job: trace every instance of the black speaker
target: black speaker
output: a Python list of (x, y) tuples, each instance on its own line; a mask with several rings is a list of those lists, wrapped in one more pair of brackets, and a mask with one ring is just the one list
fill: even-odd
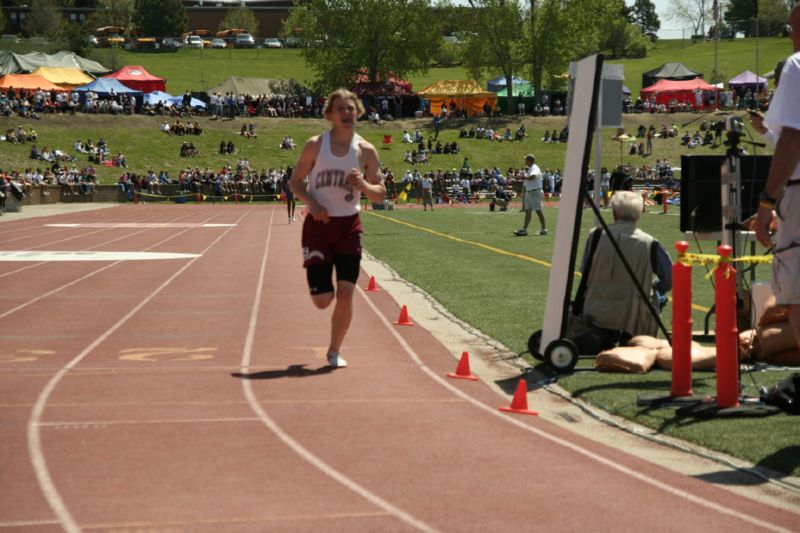
[[(681, 156), (681, 190), (680, 231), (701, 233), (718, 232), (722, 230), (721, 172), (721, 168), (725, 161), (725, 156), (709, 155), (685, 156)], [(768, 177), (772, 156), (744, 156), (740, 158), (741, 164), (741, 198), (742, 222), (757, 212), (759, 198)]]

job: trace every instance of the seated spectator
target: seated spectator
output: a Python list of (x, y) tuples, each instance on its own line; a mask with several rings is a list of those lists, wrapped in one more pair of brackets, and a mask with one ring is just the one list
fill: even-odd
[(549, 143), (550, 141), (550, 134), (549, 130), (546, 130), (544, 136), (541, 140), (545, 143)]
[(219, 154), (226, 154), (227, 152), (227, 148), (226, 144), (224, 140), (220, 140)]
[(229, 140), (226, 146), (226, 152), (227, 154), (231, 154), (235, 153), (235, 147), (233, 142)]
[(495, 191), (494, 197), (491, 201), (489, 205), (490, 211), (494, 211), (496, 207), (499, 207), (499, 211), (507, 211), (509, 202), (508, 195), (501, 187), (497, 187)]
[(687, 147), (691, 140), (691, 136), (687, 130), (682, 137), (682, 140), (681, 145), (686, 146)]
[(404, 162), (413, 164), (414, 162), (412, 156), (412, 154), (410, 150), (406, 150), (405, 159), (404, 157)]
[[(196, 120), (193, 125), (193, 131), (194, 135), (202, 135), (203, 131), (203, 129)], [(255, 136), (255, 128), (253, 124), (251, 122), (251, 133), (254, 138)]]
[[(574, 313), (581, 314), (596, 326), (619, 334), (657, 336), (658, 323), (640, 296), (635, 283), (629, 276), (607, 235), (600, 227), (591, 230), (587, 239), (581, 269), (583, 276), (573, 308)], [(656, 310), (660, 312), (667, 300), (666, 294), (672, 287), (670, 256), (655, 238), (636, 227), (643, 210), (643, 198), (636, 192), (616, 192), (610, 202), (614, 223), (609, 226), (609, 230), (635, 274), (638, 283), (644, 290)]]
[(280, 148), (282, 149), (289, 150), (293, 150), (297, 147), (296, 146), (291, 136), (285, 136), (280, 144)]

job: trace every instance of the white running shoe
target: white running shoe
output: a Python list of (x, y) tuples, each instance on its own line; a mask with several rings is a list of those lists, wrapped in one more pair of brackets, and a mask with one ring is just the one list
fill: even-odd
[(542, 229), (539, 233), (539, 235), (548, 235), (548, 230), (546, 229)]
[(342, 358), (339, 352), (327, 353), (327, 360), (330, 367), (334, 368), (343, 368), (349, 366), (346, 360)]
[(293, 217), (289, 217), (288, 220), (288, 224), (292, 224), (293, 219), (291, 218)]
[(296, 218), (293, 216), (292, 215), (291, 220), (292, 222), (296, 221)]
[(528, 234), (527, 230), (523, 229), (519, 229), (519, 230), (514, 231), (514, 235), (519, 236), (527, 236)]

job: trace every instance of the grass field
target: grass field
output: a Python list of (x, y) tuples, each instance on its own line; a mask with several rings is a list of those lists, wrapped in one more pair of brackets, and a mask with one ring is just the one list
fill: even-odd
[[(304, 62), (299, 49), (210, 49), (206, 50), (182, 49), (174, 53), (144, 53), (105, 49), (93, 49), (89, 55), (109, 68), (116, 69), (126, 64), (143, 66), (153, 74), (166, 78), (168, 93), (181, 94), (187, 90), (202, 91), (232, 76), (275, 78), (292, 78), (311, 86), (315, 74)], [(635, 96), (639, 94), (643, 72), (653, 69), (667, 62), (678, 61), (704, 74), (705, 80), (711, 80), (714, 70), (714, 45), (713, 41), (659, 40), (645, 59), (609, 60), (613, 63), (625, 65), (625, 84)], [(718, 42), (717, 71), (720, 80), (724, 82), (747, 69), (762, 74), (774, 69), (777, 61), (791, 54), (792, 46), (789, 38), (761, 38), (756, 46), (756, 39), (741, 39)], [(465, 79), (470, 78), (464, 68), (457, 67), (435, 68), (408, 76), (414, 90), (420, 90), (440, 79)], [(496, 71), (480, 82), (485, 85), (486, 81), (501, 74)], [(531, 76), (524, 71), (516, 74), (526, 79)], [(551, 87), (558, 91), (562, 87)]]
[[(511, 232), (519, 226), (522, 215), (513, 209), (505, 213), (491, 213), (486, 209), (438, 209), (430, 214), (415, 207), (365, 215), (366, 248), (398, 271), (403, 277), (423, 288), (459, 317), (520, 353), (526, 350), (527, 337), (542, 325), (554, 231), (548, 237), (513, 238)], [(258, 138), (247, 140), (237, 134), (244, 120), (226, 121), (197, 118), (206, 133), (200, 137), (169, 137), (157, 130), (164, 117), (75, 116), (48, 116), (39, 121), (0, 118), (1, 131), (22, 124), (35, 127), (40, 137), (39, 145), (71, 153), (75, 139), (106, 139), (112, 151), (126, 154), (131, 172), (167, 169), (174, 178), (184, 166), (218, 168), (245, 156), (256, 169), (295, 164), (298, 153), (277, 148), (284, 135), (291, 135), (298, 143), (325, 127), (324, 121), (256, 118)], [(636, 395), (669, 390), (669, 373), (655, 371), (643, 376), (581, 372), (558, 381), (577, 396), (650, 427), (787, 473), (800, 474), (800, 429), (795, 420), (783, 414), (765, 419), (695, 422), (678, 416), (673, 409), (649, 410), (635, 407)], [(231, 75), (295, 79), (308, 84), (313, 76), (296, 50), (182, 50), (174, 54), (141, 54), (119, 51), (97, 50), (94, 57), (110, 67), (136, 63), (167, 79), (169, 92), (206, 89)], [(445, 122), (440, 138), (444, 141), (460, 140), (462, 154), (434, 156), (429, 169), (459, 168), (467, 157), (471, 167), (522, 167), (524, 154), (534, 152), (541, 167), (563, 168), (566, 145), (540, 143), (543, 132), (566, 126), (566, 117), (502, 117)], [(662, 40), (646, 60), (625, 61), (626, 85), (637, 95), (642, 72), (677, 59), (710, 77), (713, 66), (713, 44)], [(761, 40), (757, 67), (754, 40), (723, 41), (719, 46), (718, 70), (727, 79), (746, 69), (764, 73), (790, 51), (790, 40), (774, 38)], [(379, 149), (383, 163), (399, 175), (408, 167), (403, 162), (405, 147), (399, 142), (403, 129), (433, 131), (429, 119), (393, 121), (382, 125), (360, 124), (359, 132), (378, 147), (384, 135), (394, 136), (392, 149)], [(615, 132), (607, 128), (602, 135), (601, 165), (610, 167), (622, 162), (638, 166), (666, 157), (675, 166), (685, 151), (676, 139), (655, 140), (653, 157), (627, 156), (627, 146), (610, 139)], [(458, 139), (459, 129), (481, 124), (514, 130), (523, 122), (531, 136), (524, 141), (500, 143)], [(629, 134), (638, 126), (668, 122), (694, 133), (701, 120), (717, 120), (717, 115), (678, 114), (674, 115), (627, 115), (623, 121)], [(672, 243), (684, 237), (678, 230), (678, 217), (674, 209), (669, 215), (645, 214), (641, 226), (657, 237), (674, 253)], [(713, 292), (701, 269), (695, 269), (695, 329), (701, 329), (706, 310), (711, 306)], [(28, 158), (30, 146), (0, 143), (0, 168), (23, 169), (36, 164)], [(417, 90), (438, 79), (466, 78), (462, 68), (436, 69), (410, 78)], [(742, 377), (749, 394), (755, 393), (753, 380), (763, 387), (778, 381), (786, 372), (768, 371)], [(200, 148), (201, 156), (187, 160), (177, 156), (182, 141), (191, 140)], [(695, 375), (696, 392), (714, 391), (714, 373)], [(102, 183), (115, 183), (121, 170), (104, 167), (97, 169)], [(234, 140), (238, 152), (232, 156), (218, 155), (219, 141)], [(545, 209), (550, 228), (555, 228), (556, 208)], [(695, 154), (721, 153), (723, 149), (706, 147), (691, 151)], [(766, 280), (768, 269), (760, 268), (757, 276)], [(584, 217), (584, 233), (591, 224), (591, 216)], [(663, 317), (669, 323), (670, 307)], [(712, 243), (703, 243), (706, 252)]]
[[(246, 157), (253, 168), (260, 169), (296, 164), (297, 151), (280, 150), (279, 145), (284, 136), (291, 135), (299, 145), (309, 136), (319, 133), (326, 125), (323, 120), (262, 118), (227, 120), (213, 120), (207, 117), (195, 118), (205, 131), (202, 136), (169, 136), (159, 131), (160, 122), (176, 119), (167, 117), (87, 115), (77, 114), (73, 116), (48, 116), (40, 120), (27, 122), (38, 132), (40, 149), (46, 146), (78, 156), (78, 165), (88, 165), (87, 156), (72, 151), (75, 139), (105, 139), (113, 153), (122, 152), (127, 158), (130, 172), (140, 173), (165, 169), (175, 178), (179, 170), (187, 166), (217, 169), (226, 163), (235, 166), (237, 158)], [(461, 154), (433, 155), (429, 165), (420, 169), (460, 169), (466, 157), (472, 169), (498, 167), (503, 170), (522, 167), (525, 154), (533, 151), (541, 168), (563, 168), (566, 149), (565, 143), (541, 143), (545, 130), (562, 129), (567, 123), (566, 117), (512, 117), (476, 118), (444, 121), (440, 136), (441, 141), (459, 141)], [(400, 143), (403, 130), (420, 129), (425, 135), (433, 133), (430, 119), (412, 119), (375, 124), (361, 123), (358, 132), (380, 148), (384, 135), (392, 135), (394, 142), (390, 149), (379, 149), (382, 164), (401, 176), (410, 165), (404, 163), (405, 150), (412, 146)], [(674, 166), (680, 166), (680, 155), (687, 152), (678, 138), (656, 139), (652, 157), (628, 156), (628, 146), (612, 139), (615, 129), (603, 129), (601, 165), (612, 168), (621, 162), (635, 166), (654, 165), (656, 159), (666, 158)], [(693, 114), (655, 115), (624, 115), (624, 123), (628, 133), (634, 133), (639, 124), (661, 126), (662, 122), (688, 125), (680, 130), (696, 132), (702, 119), (712, 121), (722, 118), (715, 114), (708, 116)], [(530, 136), (521, 142), (499, 142), (459, 138), (459, 130), (485, 124), (502, 131), (507, 127), (514, 131), (523, 123)], [(30, 146), (0, 143), (1, 169), (22, 169), (41, 165), (29, 159)], [(116, 183), (121, 171), (111, 167), (97, 167), (97, 173), (101, 183)], [(183, 141), (192, 141), (200, 151), (199, 157), (181, 158), (178, 154)], [(251, 120), (257, 125), (257, 139), (246, 139), (238, 135), (241, 125)], [(219, 142), (233, 140), (237, 151), (232, 155), (219, 155)], [(25, 122), (17, 118), (0, 117), (1, 132)], [(724, 154), (724, 146), (713, 149), (707, 146), (691, 150), (691, 154)], [(771, 148), (760, 149), (759, 153), (771, 153)]]
[[(545, 313), (554, 311), (544, 308), (555, 232), (547, 236), (514, 237), (511, 232), (519, 226), (523, 215), (514, 209), (502, 213), (481, 209), (439, 208), (432, 212), (423, 212), (417, 205), (386, 212), (369, 212), (363, 217), (366, 230), (365, 247), (377, 258), (391, 265), (401, 277), (423, 288), (455, 315), (518, 353), (526, 352), (528, 337), (541, 326)], [(670, 372), (654, 370), (645, 375), (611, 374), (591, 372), (592, 360), (585, 360), (579, 367), (587, 370), (559, 380), (560, 384), (576, 396), (599, 406), (613, 414), (625, 417), (664, 433), (709, 447), (785, 473), (800, 474), (800, 429), (795, 418), (782, 413), (768, 418), (700, 421), (678, 414), (675, 409), (651, 409), (636, 406), (637, 396), (669, 393)], [(666, 215), (647, 212), (639, 225), (661, 240), (674, 258), (673, 242), (686, 237), (678, 232), (678, 217), (674, 212)], [(714, 293), (703, 268), (694, 268), (694, 329), (702, 329), (707, 311), (713, 303)], [(779, 369), (742, 374), (745, 394), (758, 397), (758, 386), (770, 386), (790, 373)], [(716, 387), (715, 373), (694, 373), (694, 393), (713, 395)], [(584, 211), (580, 251), (594, 219), (588, 211)], [(545, 215), (551, 228), (556, 224), (556, 208), (545, 208)], [(768, 281), (769, 268), (757, 269), (757, 281)], [(667, 305), (662, 318), (670, 329), (671, 307)], [(712, 243), (704, 242), (703, 251), (710, 252)], [(690, 250), (699, 251), (695, 244)]]

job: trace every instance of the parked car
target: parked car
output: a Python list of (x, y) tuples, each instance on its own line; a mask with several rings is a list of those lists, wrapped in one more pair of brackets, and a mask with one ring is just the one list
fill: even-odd
[(164, 38), (161, 43), (161, 48), (168, 49), (176, 49), (182, 46), (179, 40), (172, 38)]
[(265, 38), (263, 42), (263, 47), (266, 48), (282, 48), (283, 45), (280, 39), (276, 38)]
[(89, 35), (87, 39), (88, 44), (91, 46), (96, 48), (99, 47), (99, 41), (96, 36), (90, 35)]
[(241, 33), (236, 36), (235, 44), (237, 48), (255, 48), (255, 41), (251, 34), (247, 33)]
[(224, 39), (219, 38), (215, 38), (211, 40), (211, 48), (222, 49), (222, 48), (226, 48), (226, 44), (227, 44)]
[(186, 37), (185, 41), (185, 45), (187, 48), (202, 49), (204, 45), (203, 46), (203, 41), (201, 37), (196, 35), (191, 35)]
[(285, 47), (290, 48), (298, 48), (302, 46), (302, 42), (299, 38), (295, 37), (290, 37), (285, 40), (284, 45)]

